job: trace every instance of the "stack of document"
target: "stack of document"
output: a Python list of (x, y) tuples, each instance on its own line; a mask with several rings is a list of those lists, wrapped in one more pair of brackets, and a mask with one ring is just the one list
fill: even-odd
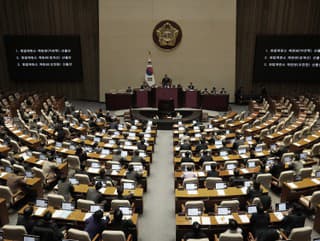
[(196, 190), (188, 190), (187, 193), (188, 194), (194, 195), (198, 194), (198, 191)]
[(224, 216), (215, 216), (215, 218), (218, 224), (227, 224), (229, 223), (229, 219), (233, 219), (234, 217), (231, 215), (228, 215)]
[(201, 224), (206, 225), (211, 225), (211, 222), (210, 217), (201, 217)]
[(52, 218), (56, 218), (65, 219), (72, 213), (72, 211), (62, 210), (57, 210), (52, 214)]
[(225, 191), (223, 190), (217, 190), (217, 194), (220, 195), (218, 196), (225, 195)]
[(43, 207), (38, 207), (36, 211), (34, 213), (35, 216), (42, 216), (43, 214), (47, 209)]
[(280, 212), (274, 212), (274, 214), (277, 218), (280, 222), (284, 217), (282, 213)]
[(239, 217), (242, 223), (249, 223), (250, 221), (247, 215), (239, 215)]

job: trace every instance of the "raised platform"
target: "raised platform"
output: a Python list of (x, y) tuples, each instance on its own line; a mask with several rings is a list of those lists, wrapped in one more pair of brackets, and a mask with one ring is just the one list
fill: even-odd
[[(142, 122), (146, 122), (150, 120), (158, 126), (158, 129), (163, 130), (171, 130), (173, 125), (181, 121), (185, 123), (191, 122), (195, 120), (197, 121), (201, 121), (202, 119), (202, 110), (182, 110), (170, 112), (164, 113), (166, 112), (160, 112), (156, 109), (152, 110), (139, 110), (131, 109), (130, 112), (131, 118), (140, 120)], [(181, 118), (176, 117), (178, 113), (180, 114)]]

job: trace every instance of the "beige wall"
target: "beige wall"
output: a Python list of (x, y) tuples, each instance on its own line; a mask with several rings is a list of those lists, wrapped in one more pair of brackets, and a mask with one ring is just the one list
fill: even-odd
[[(152, 54), (152, 59), (156, 82), (161, 83), (162, 76), (166, 73), (172, 78), (174, 84), (180, 83), (185, 87), (191, 80), (197, 88), (211, 87), (214, 85), (219, 89), (224, 86), (231, 95), (232, 101), (235, 85), (236, 11), (236, 0), (106, 0), (99, 0), (100, 55), (100, 100), (104, 102), (104, 93), (114, 89), (125, 89), (129, 86), (138, 87), (143, 82), (146, 66), (148, 49)], [(155, 25), (166, 18), (178, 23), (182, 29), (183, 35), (180, 45), (175, 49), (168, 52), (157, 47), (152, 41), (152, 32)]]

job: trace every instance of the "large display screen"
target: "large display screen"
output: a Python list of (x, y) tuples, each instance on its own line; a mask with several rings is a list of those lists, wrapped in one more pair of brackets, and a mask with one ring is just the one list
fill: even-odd
[(299, 36), (294, 35), (276, 36), (268, 36), (264, 35), (262, 36), (257, 36), (256, 38), (255, 57), (253, 79), (256, 81), (265, 81), (297, 80), (306, 81), (313, 80), (320, 80), (320, 36), (299, 35)]
[(82, 80), (82, 69), (80, 36), (53, 36), (49, 35), (43, 36), (28, 36), (6, 35), (4, 38), (4, 42), (6, 49), (8, 68), (10, 77), (13, 80), (52, 80), (56, 81), (65, 80)]

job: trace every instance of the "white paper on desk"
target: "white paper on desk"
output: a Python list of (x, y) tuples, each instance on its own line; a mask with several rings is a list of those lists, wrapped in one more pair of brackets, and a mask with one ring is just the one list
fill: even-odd
[(41, 165), (43, 164), (44, 160), (38, 160), (36, 163), (36, 164)]
[(293, 189), (297, 188), (297, 185), (293, 183), (287, 183), (288, 186)]
[(195, 222), (201, 223), (200, 217), (196, 216), (198, 217), (191, 217), (191, 223), (193, 224)]
[(316, 184), (320, 184), (320, 180), (313, 178), (310, 180)]
[(63, 148), (59, 151), (63, 152), (67, 152), (69, 150), (65, 148)]
[(287, 131), (291, 131), (291, 129), (287, 128), (284, 129)]
[(38, 216), (42, 216), (42, 215), (47, 209), (43, 207), (38, 207), (36, 211), (35, 210), (34, 215)]
[(241, 191), (243, 194), (247, 194), (247, 187), (243, 187), (242, 186)]
[(20, 130), (14, 130), (13, 133), (16, 134), (20, 132)]
[(24, 153), (20, 156), (25, 160), (26, 160), (30, 157), (25, 153)]
[(313, 137), (318, 138), (320, 137), (314, 134), (312, 134)]
[(250, 221), (247, 215), (239, 215), (239, 217), (242, 223), (249, 223)]
[(225, 160), (229, 160), (229, 157), (227, 156), (223, 156), (224, 161)]
[(276, 132), (280, 135), (283, 135), (284, 133), (280, 131)]
[(106, 188), (100, 188), (99, 191), (102, 195), (103, 193), (104, 195)]
[(114, 195), (118, 195), (117, 189), (115, 189), (114, 194)]
[(99, 168), (95, 168), (89, 167), (87, 170), (88, 174), (89, 173), (99, 174), (100, 169)]
[(210, 217), (201, 217), (201, 224), (206, 225), (211, 225), (211, 222)]
[(228, 170), (228, 174), (231, 175), (235, 174), (234, 173), (233, 170)]
[(240, 157), (243, 158), (247, 158), (249, 157), (245, 154), (241, 154)]
[(225, 195), (225, 191), (223, 190), (217, 190), (217, 194), (220, 196), (221, 195)]
[(249, 172), (246, 168), (245, 168), (241, 168), (243, 169), (239, 169), (245, 174)]
[(280, 222), (284, 217), (282, 213), (280, 212), (274, 212), (274, 214), (277, 218)]
[(21, 138), (24, 138), (28, 135), (23, 134), (23, 135), (18, 136)]
[(102, 154), (101, 153), (100, 158), (106, 158), (106, 155)]
[(198, 172), (198, 177), (204, 177), (205, 175), (205, 173), (203, 172)]
[(92, 216), (92, 213), (86, 213), (84, 216), (83, 221), (84, 221), (88, 218)]
[(31, 137), (29, 137), (25, 140), (30, 141), (34, 139)]
[(198, 194), (198, 191), (196, 190), (189, 190), (188, 189), (187, 194), (194, 195)]
[(118, 175), (118, 172), (116, 170), (112, 170), (111, 175)]
[(72, 212), (73, 211), (61, 210), (55, 210), (53, 214), (52, 213), (52, 218), (57, 218), (66, 219)]
[(7, 172), (1, 172), (0, 176), (1, 178), (7, 174)]
[(306, 138), (304, 138), (304, 141), (306, 142), (310, 142), (312, 141)]
[(301, 145), (298, 143), (293, 143), (294, 145), (299, 146)]
[(215, 216), (215, 218), (218, 224), (227, 224), (229, 223), (229, 219), (233, 219), (233, 216), (232, 215), (229, 215), (225, 216)]

